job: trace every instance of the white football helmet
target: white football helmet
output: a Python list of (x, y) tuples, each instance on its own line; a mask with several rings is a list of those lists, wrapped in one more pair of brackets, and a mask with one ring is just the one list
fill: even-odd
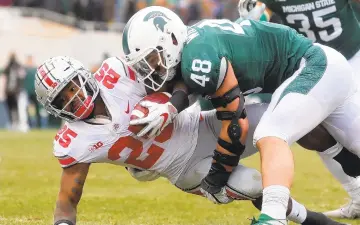
[[(87, 118), (91, 113), (94, 107), (94, 101), (99, 92), (99, 88), (90, 71), (87, 70), (78, 60), (65, 56), (58, 56), (46, 60), (42, 65), (38, 67), (35, 79), (35, 89), (38, 101), (43, 105), (47, 112), (57, 117), (59, 117), (69, 122), (73, 122), (79, 120)], [(70, 83), (76, 85), (77, 89), (72, 98), (61, 106), (57, 105), (54, 100), (58, 97), (59, 93)], [(77, 107), (72, 111), (65, 110), (69, 104), (73, 104)]]
[[(146, 86), (157, 92), (167, 80), (171, 80), (175, 74), (177, 65), (181, 59), (181, 55), (187, 36), (187, 27), (178, 16), (172, 11), (166, 8), (158, 6), (152, 6), (143, 9), (134, 14), (127, 23), (123, 31), (122, 44), (125, 57), (125, 62), (136, 71), (138, 80)], [(163, 71), (158, 70), (161, 66)]]

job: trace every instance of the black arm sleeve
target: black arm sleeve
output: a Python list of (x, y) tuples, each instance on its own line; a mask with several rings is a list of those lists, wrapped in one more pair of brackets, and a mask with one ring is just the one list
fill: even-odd
[(189, 106), (189, 102), (188, 95), (185, 91), (179, 90), (178, 90), (173, 93), (171, 99), (170, 97), (170, 102), (172, 103), (179, 113)]

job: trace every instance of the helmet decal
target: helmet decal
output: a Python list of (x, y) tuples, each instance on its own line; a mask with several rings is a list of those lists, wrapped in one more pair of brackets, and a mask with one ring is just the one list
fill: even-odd
[(153, 21), (154, 26), (159, 30), (160, 29), (163, 33), (164, 31), (164, 27), (167, 23), (164, 18), (167, 18), (165, 19), (170, 20), (163, 12), (157, 11), (153, 11), (149, 13), (144, 17), (144, 20), (145, 22), (153, 18), (154, 18)]

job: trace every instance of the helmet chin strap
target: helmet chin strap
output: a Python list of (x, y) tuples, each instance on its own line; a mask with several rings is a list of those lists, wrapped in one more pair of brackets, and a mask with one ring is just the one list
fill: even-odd
[(172, 80), (174, 77), (176, 73), (176, 68), (172, 67), (168, 69), (168, 75), (166, 79), (168, 81)]
[(94, 104), (95, 103), (91, 102), (92, 98), (92, 96), (88, 95), (83, 103), (79, 108), (74, 114), (77, 117), (81, 119), (85, 119), (85, 118), (89, 117), (92, 112), (94, 108)]

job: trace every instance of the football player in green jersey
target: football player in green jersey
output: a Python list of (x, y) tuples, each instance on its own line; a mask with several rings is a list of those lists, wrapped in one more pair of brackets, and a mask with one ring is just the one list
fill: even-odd
[(274, 11), (281, 18), (284, 24), (293, 28), (315, 42), (334, 48), (345, 56), (353, 67), (360, 70), (360, 24), (358, 20), (359, 14), (358, 5), (360, 4), (358, 0), (319, 0), (315, 1), (307, 0), (296, 0), (292, 1), (280, 0), (263, 0), (257, 1), (256, 6), (253, 7), (255, 0), (239, 0), (239, 13), (241, 18), (247, 18), (265, 20), (269, 21)]
[[(292, 1), (280, 0), (245, 0), (240, 0), (238, 5), (240, 17), (245, 18), (258, 19), (268, 22), (274, 12), (281, 17), (283, 23), (295, 29), (313, 41), (319, 43), (332, 47), (344, 55), (352, 67), (358, 72), (360, 71), (360, 24), (359, 20), (360, 16), (360, 1), (356, 0), (319, 0), (315, 1), (309, 0), (294, 0)], [(339, 218), (346, 218), (350, 219), (360, 217), (360, 178), (350, 177), (345, 173), (340, 171), (342, 168), (338, 166), (336, 162), (332, 160), (324, 162), (327, 166), (342, 184), (351, 199), (350, 203), (338, 209), (331, 211), (325, 213), (326, 215)]]
[[(244, 143), (247, 133), (248, 125), (244, 108), (244, 94), (262, 91), (273, 94), (271, 102), (255, 131), (254, 144), (259, 150), (261, 157), (261, 167), (264, 190), (261, 215), (257, 224), (286, 224), (286, 212), (293, 175), (294, 165), (291, 151), (289, 146), (321, 123), (337, 140), (342, 138), (341, 144), (356, 154), (360, 156), (360, 141), (356, 141), (356, 136), (360, 131), (360, 93), (356, 76), (345, 57), (332, 48), (313, 43), (295, 30), (285, 26), (246, 20), (233, 23), (228, 20), (204, 20), (188, 28), (175, 13), (163, 7), (148, 7), (136, 13), (129, 21), (124, 29), (122, 42), (126, 62), (137, 72), (138, 80), (155, 91), (159, 91), (166, 81), (179, 79), (169, 103), (164, 104), (150, 103), (145, 106), (149, 108), (149, 115), (131, 124), (147, 124), (139, 136), (146, 134), (150, 129), (150, 138), (166, 126), (184, 107), (188, 94), (194, 93), (210, 97), (212, 104), (217, 110), (218, 119), (222, 121), (222, 126), (210, 171), (201, 183), (201, 190), (210, 200), (227, 203), (224, 187), (233, 168), (237, 163), (244, 149)], [(174, 75), (181, 74), (181, 79)]]

